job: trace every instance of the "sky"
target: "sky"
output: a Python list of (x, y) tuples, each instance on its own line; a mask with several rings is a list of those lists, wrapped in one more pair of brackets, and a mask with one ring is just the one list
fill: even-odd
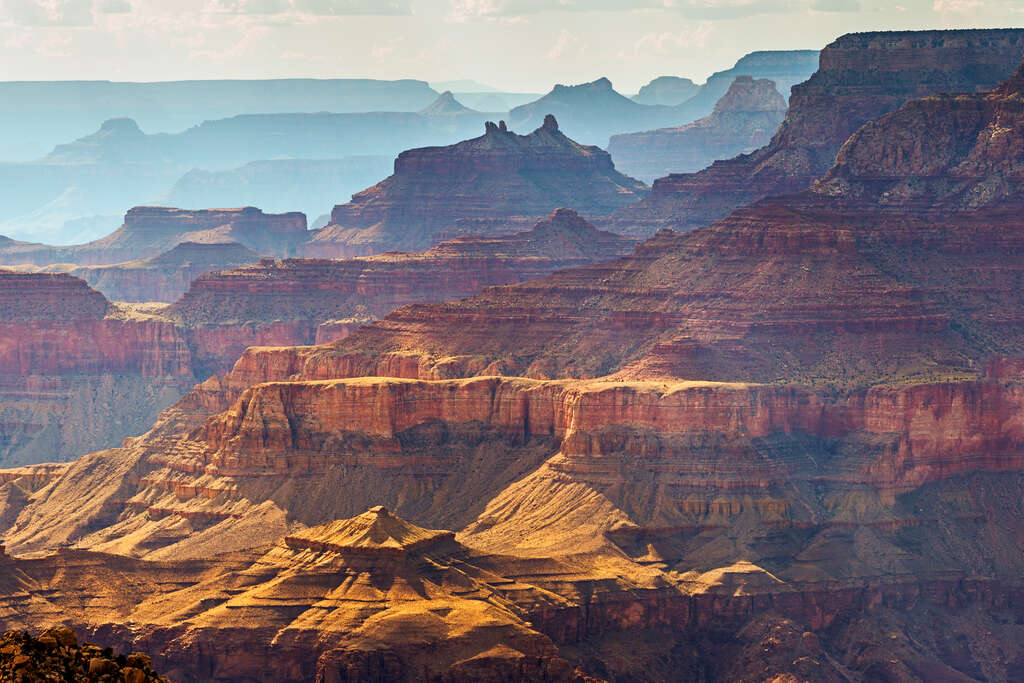
[(472, 79), (512, 92), (545, 92), (555, 83), (574, 84), (608, 76), (618, 90), (630, 94), (657, 75), (679, 75), (701, 82), (712, 72), (728, 68), (743, 54), (760, 49), (819, 49), (847, 31), (1024, 26), (1024, 0), (0, 0), (0, 80), (102, 79), (148, 81), (213, 78), (358, 77), (388, 79), (417, 78), (429, 81)]

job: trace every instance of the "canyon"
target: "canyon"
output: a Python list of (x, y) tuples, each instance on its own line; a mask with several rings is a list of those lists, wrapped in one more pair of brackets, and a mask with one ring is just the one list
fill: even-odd
[[(464, 298), (487, 287), (534, 279), (561, 268), (613, 259), (632, 250), (633, 241), (597, 230), (572, 210), (560, 209), (527, 231), (490, 237), (464, 235), (421, 253), (396, 253), (345, 260), (313, 259), (264, 259), (245, 267), (193, 276), (238, 262), (256, 262), (255, 254), (236, 243), (182, 243), (158, 257), (134, 263), (71, 269), (71, 273), (2, 272), (7, 297), (0, 308), (0, 343), (2, 463), (12, 464), (68, 459), (100, 448), (118, 445), (124, 438), (144, 432), (161, 409), (170, 405), (195, 382), (228, 371), (248, 346), (290, 346), (334, 341), (403, 304)], [(124, 301), (156, 301), (179, 297), (172, 306), (113, 304), (76, 275)]]
[[(458, 168), (515, 168), (519, 146), (546, 147), (574, 176), (603, 183), (588, 192), (630, 194), (605, 153), (568, 142), (552, 120), (527, 137), (491, 124), (482, 138), (400, 156), (394, 176), (334, 214), (370, 224), (359, 237), (328, 227), (323, 234), (347, 249), (386, 238), (436, 240), (445, 228), (479, 228), (416, 254), (387, 253), (346, 259), (274, 258), (202, 277), (164, 312), (113, 304), (70, 274), (0, 273), (27, 292), (0, 307), (18, 335), (49, 324), (151, 325), (175, 344), (148, 345), (121, 330), (115, 340), (146, 354), (91, 357), (52, 352), (54, 337), (0, 344), (0, 369), (118, 368), (127, 362), (148, 378), (218, 364), (194, 353), (196, 330), (228, 333), (242, 320), (277, 321), (290, 307), (285, 293), (307, 292), (305, 316), (333, 316), (312, 342), (251, 345), (160, 413), (146, 432), (63, 464), (0, 469), (0, 606), (16, 628), (70, 626), (106, 647), (149, 652), (156, 669), (182, 681), (290, 681), (955, 680), (1015, 681), (1024, 673), (1024, 504), (1024, 63), (1024, 31), (959, 31), (845, 35), (823, 51), (819, 74), (794, 90), (786, 120), (768, 148), (815, 163), (773, 180), (786, 193), (758, 199), (697, 230), (677, 215), (639, 244), (588, 224), (585, 210), (557, 209), (526, 232), (508, 231), (533, 210), (526, 181), (490, 198), (502, 211), (473, 213), (485, 196)], [(460, 213), (405, 236), (408, 182), (447, 197)], [(825, 103), (845, 116), (808, 117)], [(782, 145), (803, 126), (807, 138)]]
[(864, 124), (900, 107), (910, 100), (937, 93), (972, 93), (993, 88), (1014, 73), (1024, 49), (1024, 31), (1017, 29), (862, 33), (845, 35), (821, 50), (819, 70), (808, 80), (793, 87), (786, 117), (769, 144), (754, 152), (718, 162), (696, 173), (672, 173), (653, 182), (651, 194), (639, 204), (618, 211), (606, 227), (635, 237), (648, 237), (661, 228), (684, 230), (707, 226), (745, 205), (763, 198), (801, 191), (829, 170), (842, 144)]

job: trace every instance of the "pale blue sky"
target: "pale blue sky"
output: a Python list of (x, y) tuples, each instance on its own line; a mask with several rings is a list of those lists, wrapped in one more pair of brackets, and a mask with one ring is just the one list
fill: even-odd
[(607, 75), (620, 91), (631, 92), (655, 75), (684, 75), (700, 81), (711, 72), (728, 67), (741, 55), (756, 49), (820, 48), (841, 33), (865, 30), (1024, 26), (1024, 0), (553, 0), (0, 0), (0, 80), (99, 78), (115, 80), (162, 80), (196, 78), (334, 77), (419, 78), (426, 80), (474, 79), (510, 90), (544, 92), (555, 82), (576, 83)]

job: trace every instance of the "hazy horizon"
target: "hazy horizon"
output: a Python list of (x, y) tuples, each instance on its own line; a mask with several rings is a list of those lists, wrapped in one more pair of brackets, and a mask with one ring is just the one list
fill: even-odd
[(545, 92), (555, 83), (581, 83), (606, 75), (621, 92), (632, 92), (659, 75), (679, 75), (701, 82), (711, 73), (731, 67), (740, 56), (756, 50), (819, 49), (841, 34), (858, 31), (1009, 27), (1024, 24), (1024, 0), (912, 0), (894, 5), (876, 0), (581, 0), (184, 0), (172, 3), (153, 0), (1, 0), (0, 80), (74, 80), (163, 81), (203, 79), (330, 78), (418, 79), (430, 82), (471, 79), (505, 91)]

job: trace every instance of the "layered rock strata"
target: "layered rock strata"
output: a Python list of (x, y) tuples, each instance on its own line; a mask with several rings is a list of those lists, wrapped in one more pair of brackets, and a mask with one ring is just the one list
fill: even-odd
[[(523, 558), (483, 552), (453, 540), (452, 533), (421, 528), (378, 506), (358, 516), (299, 531), (260, 550), (201, 561), (142, 562), (105, 554), (68, 550), (31, 559), (0, 557), (18, 584), (19, 600), (7, 602), (12, 625), (71, 623), (90, 639), (118, 649), (147, 649), (159, 669), (180, 681), (272, 681), (419, 680), (592, 681), (636, 677), (667, 682), (683, 675), (718, 681), (773, 675), (837, 681), (888, 674), (914, 681), (931, 678), (1013, 680), (1020, 655), (1021, 588), (941, 570), (928, 577), (821, 578), (747, 561), (710, 563), (711, 569), (682, 573), (664, 570), (662, 541), (648, 544), (655, 559), (638, 563), (620, 555)], [(987, 633), (997, 632), (1005, 644), (1000, 658), (986, 657)], [(883, 543), (894, 534), (875, 530), (852, 547)], [(845, 545), (843, 531), (824, 541), (830, 549)], [(761, 546), (780, 546), (777, 535)]]
[(364, 323), (412, 302), (457, 300), (488, 287), (535, 279), (561, 268), (614, 259), (632, 249), (632, 241), (596, 229), (571, 209), (559, 209), (527, 231), (490, 237), (462, 235), (421, 253), (396, 253), (342, 260), (312, 259), (264, 260), (253, 266), (203, 276), (196, 280), (186, 294), (166, 311), (166, 316), (186, 326), (198, 363), (218, 373), (226, 372), (247, 346), (321, 343), (344, 337)]
[(539, 219), (559, 207), (569, 207), (586, 216), (603, 215), (640, 199), (646, 192), (645, 185), (616, 171), (608, 154), (601, 149), (578, 144), (561, 133), (553, 116), (548, 116), (542, 126), (528, 135), (517, 135), (500, 124), (487, 123), (485, 135), (447, 147), (434, 147), (405, 151), (396, 158), (394, 174), (377, 185), (354, 195), (351, 202), (334, 207), (330, 225), (317, 232), (303, 252), (311, 256), (358, 256), (394, 249), (416, 250), (429, 248), (438, 242), (437, 235), (460, 219)]
[(661, 228), (685, 230), (706, 226), (729, 215), (733, 210), (767, 196), (801, 191), (828, 170), (843, 143), (862, 125), (900, 107), (909, 100), (936, 93), (972, 93), (993, 88), (1015, 71), (1024, 50), (1024, 30), (1002, 29), (848, 34), (822, 50), (819, 69), (807, 82), (794, 86), (785, 120), (768, 145), (750, 154), (719, 162), (695, 174), (671, 174), (654, 182), (650, 196), (635, 206), (619, 211), (610, 223), (617, 232), (646, 237)]
[[(51, 596), (74, 595), (84, 620), (159, 624), (170, 613), (186, 630), (106, 628), (111, 643), (148, 639), (188, 676), (256, 678), (270, 656), (282, 665), (277, 678), (345, 680), (355, 678), (471, 680), (498, 671), (498, 678), (793, 679), (1016, 680), (1021, 670), (1024, 444), (1022, 215), (1016, 177), (1023, 79), (1019, 74), (991, 93), (917, 101), (853, 137), (823, 181), (807, 193), (759, 202), (702, 231), (658, 234), (625, 259), (564, 270), (537, 281), (493, 288), (457, 303), (408, 306), (328, 346), (248, 349), (229, 374), (200, 384), (141, 437), (80, 459), (23, 505), (6, 534), (9, 567), (43, 566)], [(84, 583), (52, 591), (53, 581), (91, 575), (52, 569), (69, 558), (109, 567), (118, 552), (121, 576), (142, 575), (156, 598), (135, 606), (122, 592), (114, 619)], [(30, 598), (11, 612), (35, 624), (48, 619)], [(934, 129), (944, 151), (924, 165), (919, 157)], [(252, 657), (230, 655), (225, 623)], [(180, 582), (172, 587), (157, 582), (162, 567)]]
[(100, 448), (119, 444), (124, 437), (144, 432), (161, 409), (174, 402), (195, 381), (186, 340), (170, 321), (124, 318), (102, 296), (79, 279), (63, 274), (31, 274), (3, 272), (0, 276), (5, 298), (0, 310), (0, 463), (15, 464), (68, 459)]
[(632, 176), (648, 182), (673, 172), (688, 173), (699, 171), (720, 159), (729, 159), (739, 154), (752, 152), (767, 144), (785, 116), (788, 104), (770, 80), (740, 76), (733, 82), (725, 95), (718, 101), (712, 114), (684, 126), (611, 136), (608, 149), (619, 169)]

